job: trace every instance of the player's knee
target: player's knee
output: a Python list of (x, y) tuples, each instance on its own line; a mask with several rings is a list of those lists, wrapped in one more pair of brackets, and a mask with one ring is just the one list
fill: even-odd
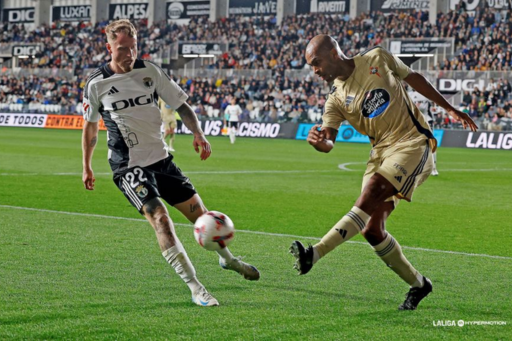
[(395, 194), (396, 190), (392, 184), (385, 178), (381, 174), (375, 173), (370, 179), (365, 189), (366, 190), (372, 193), (374, 197), (381, 197), (385, 199)]
[(370, 221), (366, 226), (361, 232), (361, 233), (366, 240), (372, 245), (376, 245), (383, 241), (385, 239), (385, 235), (386, 233), (384, 229), (381, 224), (372, 223), (371, 220)]
[(155, 228), (157, 232), (161, 232), (170, 230), (171, 219), (170, 218), (167, 213), (163, 214), (158, 214), (155, 218)]
[(372, 215), (379, 206), (384, 203), (387, 198), (391, 197), (397, 193), (397, 191), (391, 183), (380, 174), (376, 173), (370, 179), (363, 190), (363, 192), (355, 204), (368, 214)]
[(171, 222), (169, 215), (165, 206), (159, 199), (155, 198), (144, 205), (143, 209), (146, 217), (151, 223), (158, 232), (158, 229), (168, 229)]

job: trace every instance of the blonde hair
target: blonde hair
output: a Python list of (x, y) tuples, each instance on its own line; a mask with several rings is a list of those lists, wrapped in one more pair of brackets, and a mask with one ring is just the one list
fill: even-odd
[(135, 38), (137, 37), (137, 31), (133, 24), (127, 19), (120, 19), (109, 24), (105, 29), (108, 41), (111, 42), (115, 41), (117, 37), (117, 33), (124, 33), (130, 37)]

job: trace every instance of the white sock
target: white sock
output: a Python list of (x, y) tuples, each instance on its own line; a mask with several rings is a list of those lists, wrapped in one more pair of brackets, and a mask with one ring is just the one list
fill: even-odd
[(313, 250), (313, 264), (315, 264), (320, 258), (320, 256), (318, 252), (317, 248), (314, 247)]
[(233, 144), (235, 143), (236, 135), (236, 130), (232, 128), (231, 127), (229, 135), (231, 143)]
[(422, 275), (418, 273), (416, 281), (415, 281), (412, 286), (411, 284), (411, 288), (414, 287), (418, 287), (420, 288), (424, 286), (424, 280)]
[(203, 286), (197, 279), (195, 269), (192, 264), (188, 256), (181, 243), (177, 239), (176, 245), (162, 252), (163, 256), (169, 264), (173, 267), (176, 272), (182, 279), (187, 285), (193, 294)]
[(216, 251), (219, 256), (223, 259), (225, 263), (229, 263), (235, 258), (227, 247), (225, 247), (220, 250)]

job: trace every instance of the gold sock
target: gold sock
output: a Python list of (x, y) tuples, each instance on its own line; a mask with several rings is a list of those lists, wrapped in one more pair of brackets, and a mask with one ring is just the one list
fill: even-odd
[(339, 222), (335, 224), (333, 228), (322, 238), (320, 242), (313, 246), (318, 256), (314, 261), (315, 262), (320, 258), (324, 257), (328, 253), (344, 242), (356, 235), (364, 228), (370, 219), (370, 216), (360, 209), (354, 206)]
[(376, 253), (386, 264), (390, 268), (402, 278), (405, 282), (414, 287), (419, 287), (423, 286), (423, 277), (410, 263), (405, 257), (399, 244), (392, 236), (389, 232), (383, 242), (373, 247)]

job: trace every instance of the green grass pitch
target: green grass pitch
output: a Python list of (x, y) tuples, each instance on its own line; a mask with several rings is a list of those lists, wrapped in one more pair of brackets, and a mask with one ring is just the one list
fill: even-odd
[[(512, 199), (512, 156), (510, 151), (440, 149), (438, 153), (439, 178), (431, 178), (416, 191), (412, 203), (402, 202), (388, 221), (388, 229), (401, 244), (407, 257), (422, 273), (432, 279), (435, 291), (413, 312), (398, 312), (397, 308), (409, 288), (376, 257), (360, 236), (338, 248), (318, 263), (307, 276), (297, 276), (287, 247), (298, 237), (304, 242), (314, 243), (351, 208), (359, 193), (362, 175), (369, 152), (369, 145), (340, 144), (329, 154), (316, 153), (305, 141), (238, 138), (233, 146), (227, 138), (209, 138), (214, 152), (209, 160), (202, 162), (192, 148), (191, 136), (177, 136), (175, 161), (191, 179), (209, 209), (222, 211), (232, 218), (238, 231), (230, 249), (259, 268), (262, 274), (260, 282), (248, 282), (235, 273), (223, 270), (218, 266), (215, 254), (203, 250), (195, 243), (190, 225), (175, 209), (171, 211), (177, 230), (196, 268), (199, 278), (219, 301), (221, 307), (203, 308), (193, 305), (187, 288), (161, 256), (153, 231), (113, 184), (107, 159), (106, 134), (101, 132), (93, 163), (97, 181), (95, 192), (85, 191), (81, 181), (81, 132), (1, 127), (0, 135), (0, 339), (201, 340), (403, 340), (428, 339), (507, 340), (512, 336)], [(460, 321), (505, 321), (506, 325), (484, 325), (447, 326)], [(342, 163), (349, 171), (338, 169)]]

